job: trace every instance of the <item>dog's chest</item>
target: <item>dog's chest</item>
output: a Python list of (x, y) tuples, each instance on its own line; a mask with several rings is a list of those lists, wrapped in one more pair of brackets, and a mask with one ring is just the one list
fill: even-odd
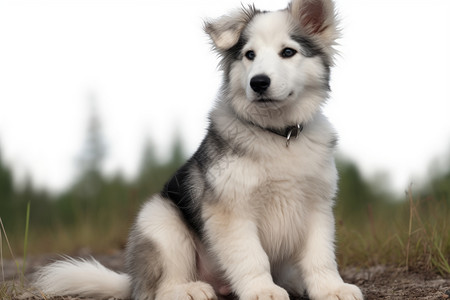
[(308, 210), (312, 209), (319, 193), (316, 189), (321, 189), (331, 184), (314, 174), (323, 174), (326, 170), (319, 170), (324, 164), (320, 157), (310, 155), (306, 152), (304, 156), (287, 155), (292, 153), (287, 152), (286, 156), (267, 156), (262, 159), (256, 160), (245, 157), (229, 157), (220, 164), (224, 167), (215, 169), (214, 185), (220, 196), (220, 202), (227, 206), (236, 208), (236, 212), (253, 219), (257, 225), (261, 242), (267, 253), (272, 257), (283, 255), (288, 256), (298, 248), (306, 232), (308, 220)]
[(237, 206), (248, 205), (255, 209), (272, 196), (282, 197), (281, 193), (289, 198), (298, 192), (299, 188), (296, 184), (300, 178), (304, 176), (306, 167), (302, 167), (306, 163), (297, 157), (286, 158), (280, 157), (266, 157), (257, 159), (247, 156), (240, 156), (231, 155), (223, 157), (213, 165), (207, 173), (208, 179), (221, 201), (237, 204)]
[(328, 153), (319, 147), (313, 147), (304, 143), (302, 144), (292, 145), (288, 148), (284, 146), (279, 148), (269, 147), (262, 149), (265, 153), (258, 155), (245, 155), (241, 156), (230, 154), (224, 156), (212, 165), (207, 172), (207, 178), (209, 182), (219, 196), (221, 201), (227, 201), (242, 205), (248, 205), (256, 210), (260, 206), (265, 206), (276, 198), (287, 205), (291, 205), (291, 199), (300, 199), (305, 191), (305, 183), (318, 177), (326, 178), (329, 171), (332, 160)]
[(281, 259), (295, 252), (306, 233), (308, 210), (311, 205), (305, 197), (300, 187), (302, 184), (302, 180), (294, 181), (278, 181), (270, 180), (255, 193), (252, 200), (256, 205), (255, 209), (256, 221), (261, 242), (269, 257)]

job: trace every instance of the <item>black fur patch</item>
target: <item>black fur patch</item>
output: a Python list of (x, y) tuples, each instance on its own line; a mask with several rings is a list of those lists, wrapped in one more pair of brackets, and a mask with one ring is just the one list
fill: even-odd
[(169, 199), (176, 205), (191, 228), (201, 237), (204, 225), (202, 219), (201, 202), (209, 199), (213, 194), (213, 189), (208, 181), (208, 175), (214, 176), (215, 172), (222, 166), (216, 164), (226, 153), (233, 150), (228, 143), (221, 135), (211, 124), (208, 133), (195, 153), (174, 175), (165, 185), (161, 193), (164, 198)]
[(165, 185), (161, 193), (164, 198), (169, 199), (176, 205), (189, 225), (198, 233), (202, 232), (203, 225), (201, 219), (201, 210), (199, 204), (200, 199), (193, 198), (192, 188), (202, 183), (193, 181), (191, 175), (194, 167), (194, 160), (190, 159), (186, 164), (181, 167)]
[(304, 36), (298, 35), (292, 35), (291, 38), (299, 44), (302, 48), (302, 49), (301, 53), (305, 56), (307, 57), (322, 56), (324, 55), (322, 48), (317, 45), (310, 39)]
[(210, 121), (210, 126), (208, 132), (206, 136), (202, 142), (199, 148), (193, 156), (193, 158), (197, 163), (199, 168), (202, 173), (207, 173), (208, 169), (211, 165), (213, 161), (213, 157), (217, 159), (223, 155), (224, 150), (228, 148), (226, 141), (222, 137), (213, 127), (212, 121)]
[(247, 43), (247, 39), (242, 36), (241, 36), (238, 41), (234, 46), (227, 50), (222, 54), (222, 58), (220, 62), (221, 69), (224, 71), (224, 79), (227, 84), (229, 81), (229, 76), (231, 69), (232, 63), (243, 58), (242, 50), (246, 43)]
[(325, 74), (322, 80), (323, 80), (324, 85), (324, 89), (328, 90), (329, 92), (331, 89), (329, 82), (330, 84), (330, 77), (331, 69), (329, 64), (326, 64), (324, 61), (325, 69)]
[(297, 35), (293, 34), (295, 35), (291, 35), (291, 38), (298, 43), (302, 47), (301, 54), (307, 57), (314, 57), (319, 56), (321, 59), (325, 69), (325, 74), (322, 79), (323, 83), (323, 87), (327, 90), (330, 90), (330, 84), (329, 86), (330, 76), (330, 60), (321, 47), (314, 42), (314, 41), (307, 37), (302, 35)]

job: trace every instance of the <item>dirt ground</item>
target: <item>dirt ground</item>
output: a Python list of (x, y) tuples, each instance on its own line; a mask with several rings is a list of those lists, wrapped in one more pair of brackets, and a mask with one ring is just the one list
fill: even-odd
[[(379, 299), (434, 299), (438, 300), (450, 299), (450, 276), (445, 278), (436, 274), (417, 270), (408, 272), (401, 268), (384, 266), (376, 266), (368, 268), (354, 268), (352, 267), (341, 270), (341, 274), (346, 282), (353, 283), (359, 286), (362, 290), (366, 300)], [(18, 279), (16, 264), (10, 260), (4, 260), (2, 265), (0, 278), (4, 282), (0, 286), (3, 288), (2, 299), (14, 300), (19, 299), (43, 299), (35, 296), (26, 296), (17, 288), (19, 280)], [(119, 252), (115, 252), (108, 255), (96, 255), (95, 258), (108, 267), (117, 271), (123, 270), (123, 255)], [(51, 255), (46, 256), (32, 257), (28, 260), (25, 283), (29, 280), (31, 273), (41, 266), (61, 257)], [(47, 300), (81, 300), (81, 298), (64, 296), (64, 297), (44, 298)], [(302, 300), (308, 298), (292, 298), (292, 300)], [(8, 292), (5, 294), (6, 286), (10, 287)], [(80, 253), (80, 256), (85, 256), (89, 253)], [(91, 300), (84, 297), (83, 300)]]

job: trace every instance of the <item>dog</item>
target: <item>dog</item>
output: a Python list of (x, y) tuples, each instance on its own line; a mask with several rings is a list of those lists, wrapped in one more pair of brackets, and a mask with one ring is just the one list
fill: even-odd
[(292, 0), (284, 10), (270, 12), (257, 10), (253, 5), (241, 8), (219, 18), (205, 22), (204, 28), (220, 58), (220, 66), (224, 79), (215, 105), (210, 113), (208, 131), (199, 148), (165, 185), (162, 191), (144, 203), (130, 232), (126, 250), (126, 273), (117, 273), (107, 269), (94, 260), (69, 259), (52, 263), (38, 271), (35, 286), (45, 294), (129, 298), (140, 300), (207, 300), (236, 297), (242, 300), (288, 300), (290, 296), (305, 296), (318, 300), (359, 300), (364, 298), (358, 287), (343, 282), (338, 272), (334, 249), (334, 224), (333, 209), (338, 177), (333, 156), (337, 140), (335, 131), (321, 110), (330, 93), (329, 80), (335, 54), (334, 46), (339, 35), (334, 5), (331, 0)]

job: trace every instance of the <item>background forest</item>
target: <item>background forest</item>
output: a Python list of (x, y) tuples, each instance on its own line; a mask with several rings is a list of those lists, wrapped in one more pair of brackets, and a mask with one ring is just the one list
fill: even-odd
[[(0, 156), (0, 215), (2, 226), (0, 232), (2, 257), (23, 257), (27, 253), (33, 255), (44, 253), (74, 254), (87, 247), (90, 253), (107, 253), (124, 249), (127, 233), (140, 206), (149, 196), (160, 190), (165, 182), (187, 158), (181, 139), (175, 136), (170, 154), (166, 160), (159, 158), (154, 144), (149, 140), (142, 152), (140, 169), (134, 178), (127, 179), (120, 173), (105, 175), (101, 167), (107, 151), (103, 138), (99, 119), (94, 114), (88, 123), (86, 139), (77, 162), (79, 173), (69, 188), (62, 192), (52, 193), (44, 189), (34, 188), (31, 178), (19, 184), (14, 182), (14, 169)], [(382, 176), (369, 180), (363, 177), (355, 164), (348, 160), (338, 157), (338, 169), (340, 174), (339, 193), (335, 209), (337, 228), (338, 257), (341, 265), (364, 266), (383, 264), (425, 269), (445, 275), (450, 275), (450, 170), (436, 174), (421, 185), (408, 187), (405, 195), (394, 195), (385, 186), (387, 179)]]

